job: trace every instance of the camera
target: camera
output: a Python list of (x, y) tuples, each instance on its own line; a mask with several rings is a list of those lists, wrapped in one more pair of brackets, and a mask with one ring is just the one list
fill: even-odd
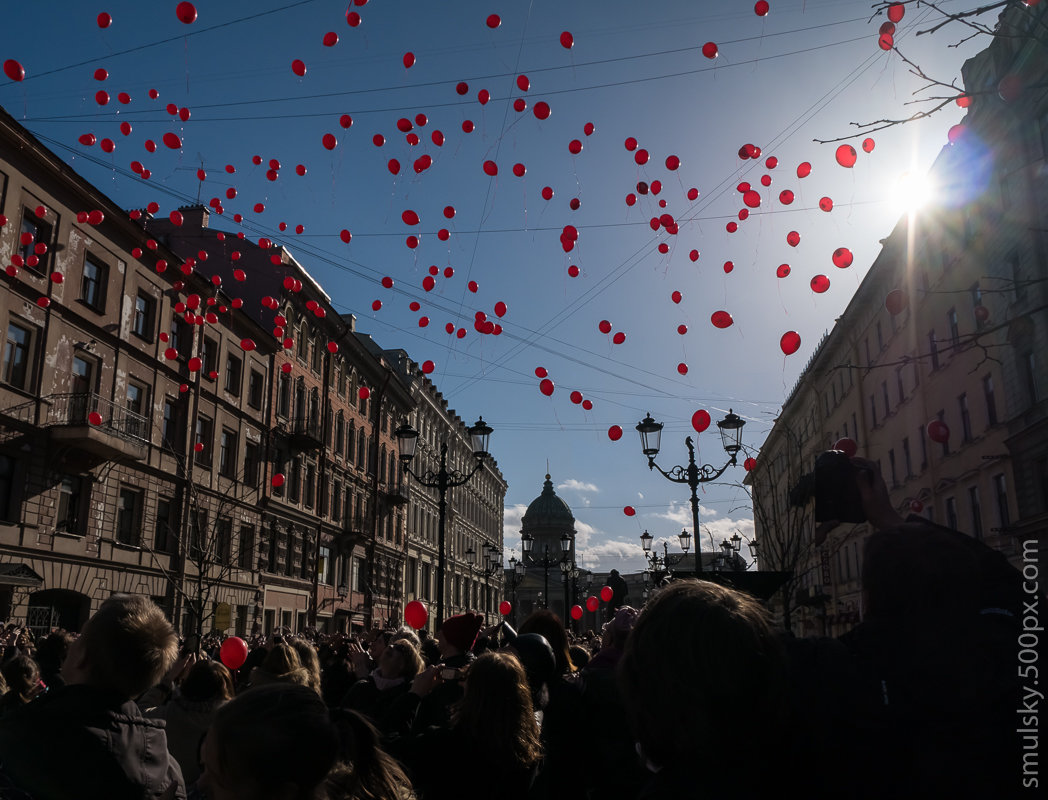
[(788, 497), (791, 506), (804, 507), (813, 497), (815, 501), (815, 522), (822, 522), (834, 520), (839, 522), (858, 523), (866, 521), (857, 479), (858, 469), (843, 451), (829, 450), (820, 454), (816, 459), (813, 471), (802, 476), (794, 487), (789, 489)]
[(464, 670), (456, 668), (443, 667), (440, 672), (440, 678), (445, 681), (461, 681), (464, 677)]

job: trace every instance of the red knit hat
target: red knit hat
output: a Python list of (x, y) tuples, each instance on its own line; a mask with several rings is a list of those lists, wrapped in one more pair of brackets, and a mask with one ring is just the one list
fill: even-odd
[(446, 642), (457, 649), (464, 652), (470, 650), (483, 624), (483, 617), (479, 614), (468, 612), (467, 613), (450, 617), (444, 621), (440, 629)]

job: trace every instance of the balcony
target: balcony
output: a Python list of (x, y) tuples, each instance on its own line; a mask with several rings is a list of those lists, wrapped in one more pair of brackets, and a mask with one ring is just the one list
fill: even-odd
[(94, 393), (53, 394), (44, 400), (49, 406), (46, 423), (53, 441), (77, 447), (106, 459), (127, 458), (142, 460), (146, 457), (151, 429), (150, 420)]
[(320, 450), (323, 446), (323, 429), (319, 418), (297, 418), (289, 421), (284, 431), (292, 447), (301, 450)]
[(409, 500), (409, 492), (406, 482), (398, 480), (395, 484), (385, 483), (380, 484), (380, 490), (385, 501), (391, 505), (401, 505), (406, 504)]

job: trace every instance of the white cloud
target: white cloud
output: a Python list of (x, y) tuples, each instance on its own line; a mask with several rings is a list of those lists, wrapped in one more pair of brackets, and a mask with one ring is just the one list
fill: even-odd
[(677, 525), (683, 527), (691, 527), (692, 519), (689, 505), (672, 501), (665, 512), (656, 512), (653, 516), (671, 521)]
[(504, 545), (504, 563), (508, 563), (509, 558), (515, 554), (519, 555), (521, 519), (527, 510), (528, 506), (524, 504), (516, 504), (504, 508), (504, 523), (503, 527)]
[(588, 569), (623, 567), (623, 562), (628, 561), (640, 564), (643, 559), (643, 552), (639, 543), (629, 542), (618, 540), (604, 540), (591, 545), (580, 551), (580, 565)]
[(555, 487), (559, 490), (573, 490), (581, 493), (588, 492), (596, 493), (600, 491), (595, 484), (580, 481), (572, 478), (564, 481)]

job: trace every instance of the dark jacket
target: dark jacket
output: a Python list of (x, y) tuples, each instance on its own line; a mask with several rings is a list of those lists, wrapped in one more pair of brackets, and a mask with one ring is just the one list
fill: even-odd
[(111, 692), (84, 685), (72, 685), (55, 690), (0, 720), (0, 772), (12, 784), (38, 800), (61, 800), (65, 798), (111, 800), (185, 799), (186, 793), (179, 764), (168, 754), (164, 721), (144, 719), (135, 703)]
[(341, 706), (362, 713), (384, 735), (394, 732), (399, 726), (401, 716), (394, 707), (395, 702), (411, 690), (411, 681), (406, 681), (384, 690), (378, 688), (373, 678), (369, 677), (358, 681), (350, 688)]

